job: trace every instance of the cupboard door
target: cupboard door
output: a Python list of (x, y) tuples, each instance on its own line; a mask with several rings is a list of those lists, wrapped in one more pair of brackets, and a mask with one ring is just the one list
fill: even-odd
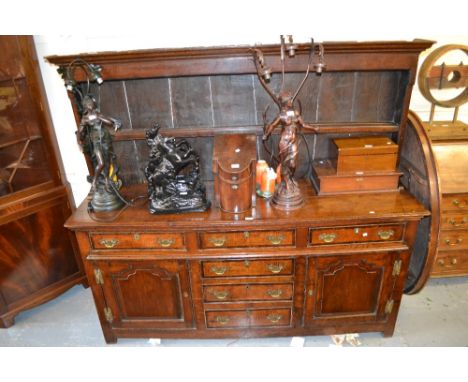
[(107, 306), (105, 314), (108, 322), (114, 327), (134, 327), (162, 329), (183, 328), (193, 327), (193, 317), (189, 278), (186, 263), (182, 259), (172, 261), (135, 261), (131, 262), (101, 261), (95, 263), (94, 272), (98, 274), (97, 280), (102, 286)]
[(305, 320), (305, 325), (314, 325), (324, 323), (343, 322), (366, 322), (386, 319), (386, 305), (392, 303), (390, 302), (394, 286), (395, 278), (392, 274), (395, 260), (397, 260), (397, 253), (382, 253), (345, 255), (313, 258), (309, 259)]

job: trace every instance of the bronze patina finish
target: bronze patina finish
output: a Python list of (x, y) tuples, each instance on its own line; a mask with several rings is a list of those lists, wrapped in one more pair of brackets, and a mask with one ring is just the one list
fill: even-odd
[[(303, 197), (294, 176), (297, 165), (297, 160), (299, 144), (297, 136), (301, 128), (317, 132), (319, 127), (306, 124), (302, 118), (299, 109), (294, 104), (295, 100), (307, 78), (309, 74), (312, 58), (315, 50), (315, 46), (312, 39), (309, 60), (304, 78), (301, 82), (294, 94), (284, 89), (284, 63), (285, 51), (287, 51), (289, 57), (293, 57), (295, 53), (295, 45), (293, 44), (292, 37), (288, 35), (288, 43), (286, 43), (282, 35), (280, 50), (283, 76), (279, 93), (275, 94), (266, 83), (271, 77), (271, 69), (266, 66), (263, 54), (259, 49), (254, 49), (254, 58), (257, 71), (260, 82), (279, 108), (279, 114), (272, 122), (264, 124), (264, 133), (262, 138), (264, 142), (268, 139), (276, 127), (281, 126), (281, 134), (278, 149), (281, 181), (277, 187), (273, 196), (272, 202), (275, 207), (285, 210), (293, 210), (301, 207), (303, 203)], [(314, 66), (317, 73), (321, 73), (325, 66), (323, 59), (323, 47), (319, 44), (319, 62)]]
[(116, 131), (121, 128), (121, 123), (119, 120), (105, 116), (99, 112), (94, 98), (90, 95), (86, 95), (83, 100), (82, 105), (83, 112), (77, 135), (78, 141), (84, 152), (91, 160), (94, 170), (93, 176), (89, 177), (92, 185), (91, 189), (93, 196), (89, 205), (90, 209), (97, 211), (110, 211), (118, 209), (126, 202), (120, 195), (118, 190), (121, 186), (121, 181), (117, 178), (118, 167), (115, 161), (116, 157), (113, 150), (112, 139), (111, 135), (107, 127), (113, 127)]

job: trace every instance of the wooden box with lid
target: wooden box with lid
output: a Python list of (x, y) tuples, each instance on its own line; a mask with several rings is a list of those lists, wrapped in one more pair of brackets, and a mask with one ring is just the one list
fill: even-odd
[[(407, 122), (407, 111), (419, 53), (433, 43), (419, 40), (410, 42), (324, 43), (326, 70), (321, 76), (310, 75), (298, 97), (303, 105), (302, 116), (305, 122), (319, 126), (319, 135), (305, 132), (295, 176), (304, 195), (304, 207), (293, 212), (274, 209), (267, 199), (257, 198), (255, 208), (240, 214), (226, 213), (213, 205), (209, 211), (153, 216), (139, 203), (126, 209), (114, 221), (98, 222), (90, 218), (83, 203), (66, 224), (76, 234), (106, 341), (113, 342), (122, 337), (206, 338), (305, 335), (376, 331), (389, 335), (393, 333), (403, 292), (412, 293), (421, 289), (427, 278), (426, 264), (433, 262), (424, 251), (414, 251), (427, 237), (425, 221), (430, 217), (418, 194), (399, 189), (394, 192), (351, 193), (339, 195), (318, 196), (307, 180), (309, 158), (324, 159), (331, 158), (331, 139), (375, 134), (387, 136), (399, 145), (418, 144), (402, 137), (412, 128)], [(248, 149), (240, 161), (222, 162), (236, 157), (235, 149), (245, 146), (226, 142), (226, 134), (249, 134), (249, 147), (256, 147), (260, 158), (270, 158), (268, 150), (262, 147), (263, 117), (269, 98), (257, 78), (251, 47), (214, 48), (174, 49), (80, 55), (82, 59), (102, 66), (104, 81), (100, 89), (102, 112), (123, 118), (122, 130), (115, 134), (115, 152), (129, 160), (121, 163), (122, 191), (129, 199), (145, 192), (144, 178), (135, 169), (142, 167), (145, 122), (149, 114), (169, 128), (161, 132), (171, 136), (186, 137), (201, 156), (201, 171), (211, 202), (218, 198), (231, 211), (249, 206), (255, 191), (254, 182), (236, 183), (251, 176), (255, 167), (234, 179), (231, 165), (239, 162), (239, 170), (254, 167), (255, 151)], [(309, 56), (309, 46), (299, 44), (296, 58), (286, 70), (285, 83), (301, 81)], [(275, 76), (281, 72), (278, 44), (260, 47)], [(62, 66), (68, 65), (76, 56), (49, 57), (49, 61)], [(232, 192), (246, 185), (241, 198), (232, 199)], [(77, 81), (87, 81), (77, 70)], [(274, 118), (271, 107), (266, 118)], [(145, 111), (143, 119), (135, 110)], [(152, 103), (142, 97), (153, 97)], [(273, 140), (279, 137), (275, 130)]]
[(398, 145), (386, 136), (365, 136), (353, 138), (337, 138), (331, 140), (332, 146), (330, 153), (330, 159), (324, 160), (318, 160), (313, 163), (311, 180), (318, 193), (322, 195), (338, 193), (359, 192), (396, 191), (401, 173), (396, 171), (396, 166)]

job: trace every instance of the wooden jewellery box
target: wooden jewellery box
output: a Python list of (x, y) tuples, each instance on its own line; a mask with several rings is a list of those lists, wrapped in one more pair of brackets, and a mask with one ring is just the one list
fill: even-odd
[(345, 138), (333, 139), (329, 160), (318, 160), (313, 163), (312, 183), (320, 195), (327, 194), (355, 192), (393, 191), (397, 189), (400, 173), (396, 171), (396, 165), (398, 145), (386, 136), (366, 136), (368, 137)]
[(233, 213), (241, 213), (250, 209), (255, 206), (255, 178), (256, 156), (256, 139), (255, 135), (235, 134), (229, 135), (219, 135), (214, 138), (213, 155), (213, 168), (215, 195), (217, 204), (222, 211)]
[(397, 154), (398, 146), (392, 140), (385, 136), (371, 136), (367, 137), (333, 139), (333, 146), (336, 150), (336, 162), (337, 160), (336, 170), (337, 174), (363, 172), (394, 172), (396, 168)]

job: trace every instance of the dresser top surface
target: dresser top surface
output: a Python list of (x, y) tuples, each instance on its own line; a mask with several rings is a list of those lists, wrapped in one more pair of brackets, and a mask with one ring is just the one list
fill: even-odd
[(304, 195), (304, 205), (299, 209), (287, 212), (273, 208), (267, 200), (257, 197), (256, 207), (245, 214), (235, 214), (225, 213), (216, 207), (213, 195), (213, 183), (207, 183), (207, 196), (212, 202), (211, 208), (204, 212), (194, 212), (178, 214), (154, 215), (149, 213), (146, 195), (146, 185), (140, 185), (129, 187), (126, 191), (127, 200), (140, 195), (146, 196), (136, 200), (134, 205), (121, 212), (95, 214), (92, 219), (87, 212), (87, 199), (82, 203), (66, 223), (66, 227), (77, 230), (112, 228), (121, 230), (136, 227), (148, 229), (167, 229), (180, 227), (196, 229), (219, 228), (253, 227), (278, 226), (318, 225), (351, 224), (377, 222), (385, 220), (417, 220), (430, 214), (420, 203), (404, 190), (389, 192), (319, 196), (315, 194), (309, 183), (301, 181), (300, 185)]

